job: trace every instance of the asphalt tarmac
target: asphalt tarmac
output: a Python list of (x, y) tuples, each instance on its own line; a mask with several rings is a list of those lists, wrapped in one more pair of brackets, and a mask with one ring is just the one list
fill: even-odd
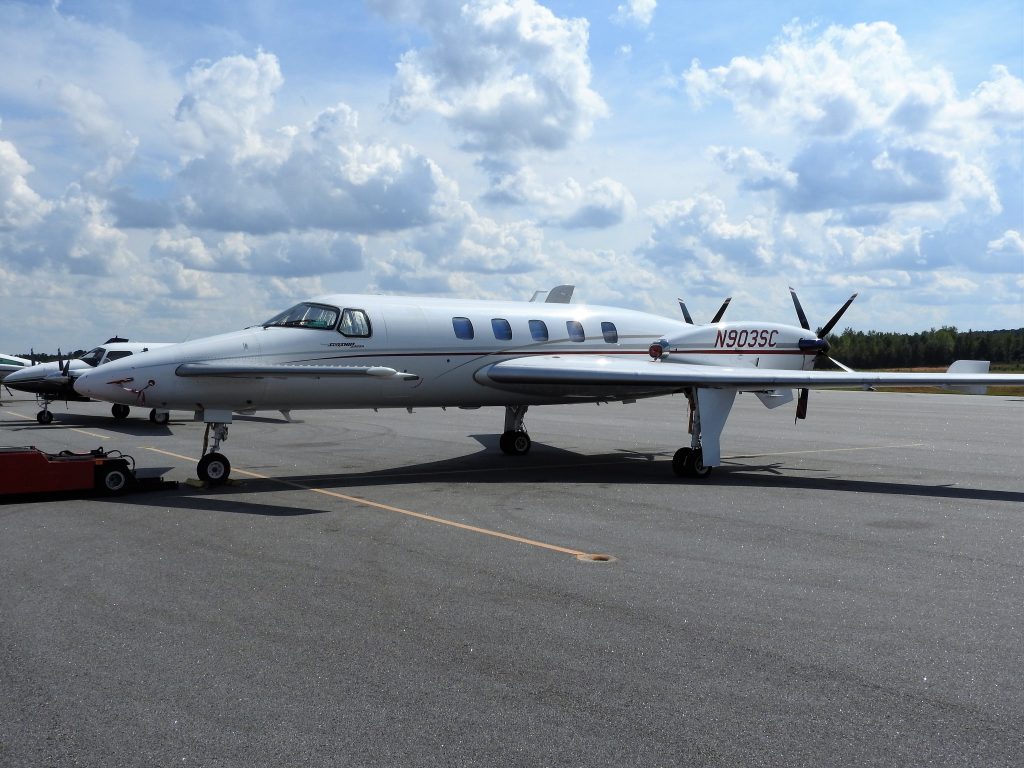
[(223, 448), (238, 483), (216, 488), (191, 487), (204, 426), (177, 412), (168, 426), (152, 425), (143, 409), (116, 423), (102, 403), (58, 405), (50, 427), (36, 424), (34, 403), (2, 395), (0, 445), (83, 451), (101, 446), (133, 455), (139, 467), (166, 467), (178, 487), (113, 497), (0, 497), (0, 766), (912, 766), (1021, 766), (1024, 747), (1024, 399), (851, 392), (813, 392), (808, 421), (794, 424), (792, 406), (769, 412), (752, 396), (740, 396), (723, 436), (724, 465), (707, 481), (682, 482), (671, 471), (671, 455), (685, 438), (685, 401), (678, 396), (623, 405), (536, 407), (526, 417), (534, 448), (527, 457), (506, 457), (497, 448), (501, 409), (295, 412), (293, 424), (271, 417), (237, 419)]

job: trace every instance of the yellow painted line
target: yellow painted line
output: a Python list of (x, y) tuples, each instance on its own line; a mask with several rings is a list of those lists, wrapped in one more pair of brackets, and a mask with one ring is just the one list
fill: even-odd
[[(583, 551), (463, 523), (440, 517), (393, 506), (321, 488), (314, 487), (233, 467), (234, 473), (262, 480), (269, 480), (286, 486), (327, 496), (363, 506), (390, 512), (475, 533), (544, 549), (581, 558), (590, 554)], [(926, 443), (911, 443), (906, 444), (781, 452), (766, 454), (727, 455), (724, 459), (758, 458), (776, 456), (921, 447)], [(488, 472), (525, 469), (529, 467), (487, 468), (471, 470), (456, 470), (440, 473), (407, 473), (388, 476), (395, 477), (425, 475), (436, 476), (442, 474), (465, 474), (471, 472)], [(636, 462), (637, 458), (622, 458), (607, 461), (554, 465), (543, 465), (544, 469), (575, 468), (582, 466), (605, 465)], [(140, 450), (145, 450), (194, 463), (195, 458), (148, 446), (140, 446)]]
[(90, 432), (89, 431), (77, 428), (68, 428), (72, 431), (85, 435), (102, 439), (116, 439), (111, 435), (106, 435), (98, 433)]
[[(68, 427), (67, 429), (84, 435), (101, 439), (115, 439), (114, 436), (91, 432), (83, 429), (78, 428)], [(15, 412), (5, 411), (7, 414), (27, 420), (35, 420), (35, 417), (27, 416)]]
[[(320, 488), (313, 487), (294, 482), (271, 477), (242, 469), (232, 468), (232, 472), (259, 479), (268, 480), (287, 486), (320, 494), (365, 506), (395, 513), (492, 537), (545, 549), (577, 557), (588, 554), (581, 550), (573, 549), (493, 530), (458, 522), (381, 503)], [(140, 446), (140, 448), (176, 458), (194, 462), (192, 458), (152, 447)]]
[(916, 443), (875, 446), (849, 447), (844, 448), (820, 449), (767, 453), (747, 454), (724, 456), (721, 458), (726, 459), (761, 458), (766, 457), (841, 452), (849, 452), (875, 450), (885, 450), (918, 447), (922, 447), (927, 444), (918, 442)]

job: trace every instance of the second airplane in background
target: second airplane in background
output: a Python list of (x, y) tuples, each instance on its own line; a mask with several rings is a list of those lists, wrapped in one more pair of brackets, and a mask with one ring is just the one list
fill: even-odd
[[(75, 378), (83, 372), (119, 359), (169, 345), (164, 343), (147, 343), (131, 342), (114, 336), (102, 345), (87, 352), (79, 358), (38, 364), (12, 371), (4, 380), (4, 385), (10, 388), (34, 394), (41, 407), (36, 418), (40, 424), (49, 424), (54, 419), (49, 406), (55, 401), (86, 401), (90, 399), (76, 392), (72, 385)], [(116, 403), (112, 406), (112, 414), (115, 419), (127, 418), (130, 410), (128, 405)], [(151, 411), (150, 419), (156, 423), (165, 424), (169, 416), (166, 411), (159, 412)]]

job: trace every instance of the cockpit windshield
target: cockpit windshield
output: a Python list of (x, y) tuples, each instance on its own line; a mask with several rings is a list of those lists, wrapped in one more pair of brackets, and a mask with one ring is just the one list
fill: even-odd
[(280, 327), (297, 327), (330, 330), (336, 326), (340, 311), (336, 308), (325, 305), (303, 302), (275, 316), (262, 324), (264, 328), (273, 326)]
[(102, 359), (105, 352), (104, 347), (97, 347), (87, 352), (82, 356), (79, 359), (92, 367), (96, 367)]

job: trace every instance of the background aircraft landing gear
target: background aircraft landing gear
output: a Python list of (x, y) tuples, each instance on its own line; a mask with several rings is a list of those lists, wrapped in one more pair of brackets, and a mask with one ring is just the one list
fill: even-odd
[(42, 425), (46, 425), (50, 424), (53, 420), (53, 415), (46, 407), (37, 413), (36, 419), (38, 423)]
[(502, 451), (508, 455), (524, 455), (528, 453), (531, 447), (532, 443), (525, 429), (524, 418), (529, 406), (506, 406), (504, 431), (500, 438), (499, 445)]
[(149, 416), (149, 420), (155, 424), (162, 425), (169, 423), (169, 412), (165, 411), (159, 411), (155, 409), (151, 409)]
[(712, 468), (703, 464), (702, 450), (698, 448), (683, 447), (676, 452), (673, 458), (673, 469), (677, 476), (696, 479), (705, 479), (711, 475)]
[(130, 407), (123, 404), (113, 404), (111, 410), (113, 418), (120, 420), (128, 417), (130, 413)]

